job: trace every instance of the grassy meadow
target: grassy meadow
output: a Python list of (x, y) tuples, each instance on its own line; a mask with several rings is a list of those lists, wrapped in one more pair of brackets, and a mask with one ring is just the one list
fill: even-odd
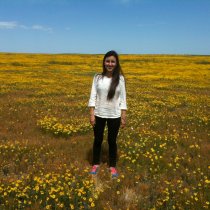
[(24, 54), (0, 53), (0, 210), (21, 209), (77, 209), (120, 210), (193, 209), (209, 209), (210, 195), (210, 153), (209, 134), (210, 56), (147, 55), (120, 55), (121, 64), (126, 78), (127, 98), (127, 125), (125, 129), (121, 129), (118, 138), (118, 162), (119, 178), (112, 180), (108, 170), (108, 147), (105, 134), (104, 138), (100, 171), (96, 178), (89, 175), (92, 154), (93, 132), (89, 122), (89, 110), (87, 106), (94, 73), (101, 72), (103, 55), (84, 55)]

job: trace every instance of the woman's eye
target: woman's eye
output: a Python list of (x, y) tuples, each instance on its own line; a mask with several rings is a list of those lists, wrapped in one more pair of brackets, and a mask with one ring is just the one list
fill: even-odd
[(111, 60), (107, 60), (106, 63), (108, 63), (115, 64), (116, 62)]

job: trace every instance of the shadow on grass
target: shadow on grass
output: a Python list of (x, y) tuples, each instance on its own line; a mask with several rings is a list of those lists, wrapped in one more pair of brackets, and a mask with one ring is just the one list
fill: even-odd
[[(105, 164), (109, 165), (109, 148), (107, 144), (103, 143), (101, 147), (101, 155), (100, 162), (101, 164)], [(93, 163), (93, 150), (92, 148), (87, 151), (86, 159), (91, 166)], [(118, 160), (118, 154), (117, 156), (117, 162)]]

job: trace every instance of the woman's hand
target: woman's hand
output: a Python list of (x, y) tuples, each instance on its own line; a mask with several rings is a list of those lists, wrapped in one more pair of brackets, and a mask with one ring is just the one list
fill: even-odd
[(93, 127), (95, 124), (95, 116), (94, 115), (90, 115), (90, 123)]
[(121, 128), (124, 128), (126, 125), (126, 110), (121, 110)]
[(94, 107), (90, 107), (90, 123), (93, 127), (95, 124), (95, 118), (94, 111)]
[(126, 125), (126, 118), (121, 118), (121, 128), (124, 128)]

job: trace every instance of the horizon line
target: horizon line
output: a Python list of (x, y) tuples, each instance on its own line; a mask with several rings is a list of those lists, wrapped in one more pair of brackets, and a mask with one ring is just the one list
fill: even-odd
[[(76, 52), (72, 53), (53, 53), (37, 52), (1, 52), (0, 50), (0, 54), (31, 54), (38, 55), (36, 54), (51, 55), (103, 55), (106, 53), (80, 53)], [(177, 53), (167, 53), (169, 54), (165, 53), (117, 53), (120, 55), (173, 55), (178, 56), (176, 55), (181, 56), (210, 56), (210, 54), (199, 54)]]

